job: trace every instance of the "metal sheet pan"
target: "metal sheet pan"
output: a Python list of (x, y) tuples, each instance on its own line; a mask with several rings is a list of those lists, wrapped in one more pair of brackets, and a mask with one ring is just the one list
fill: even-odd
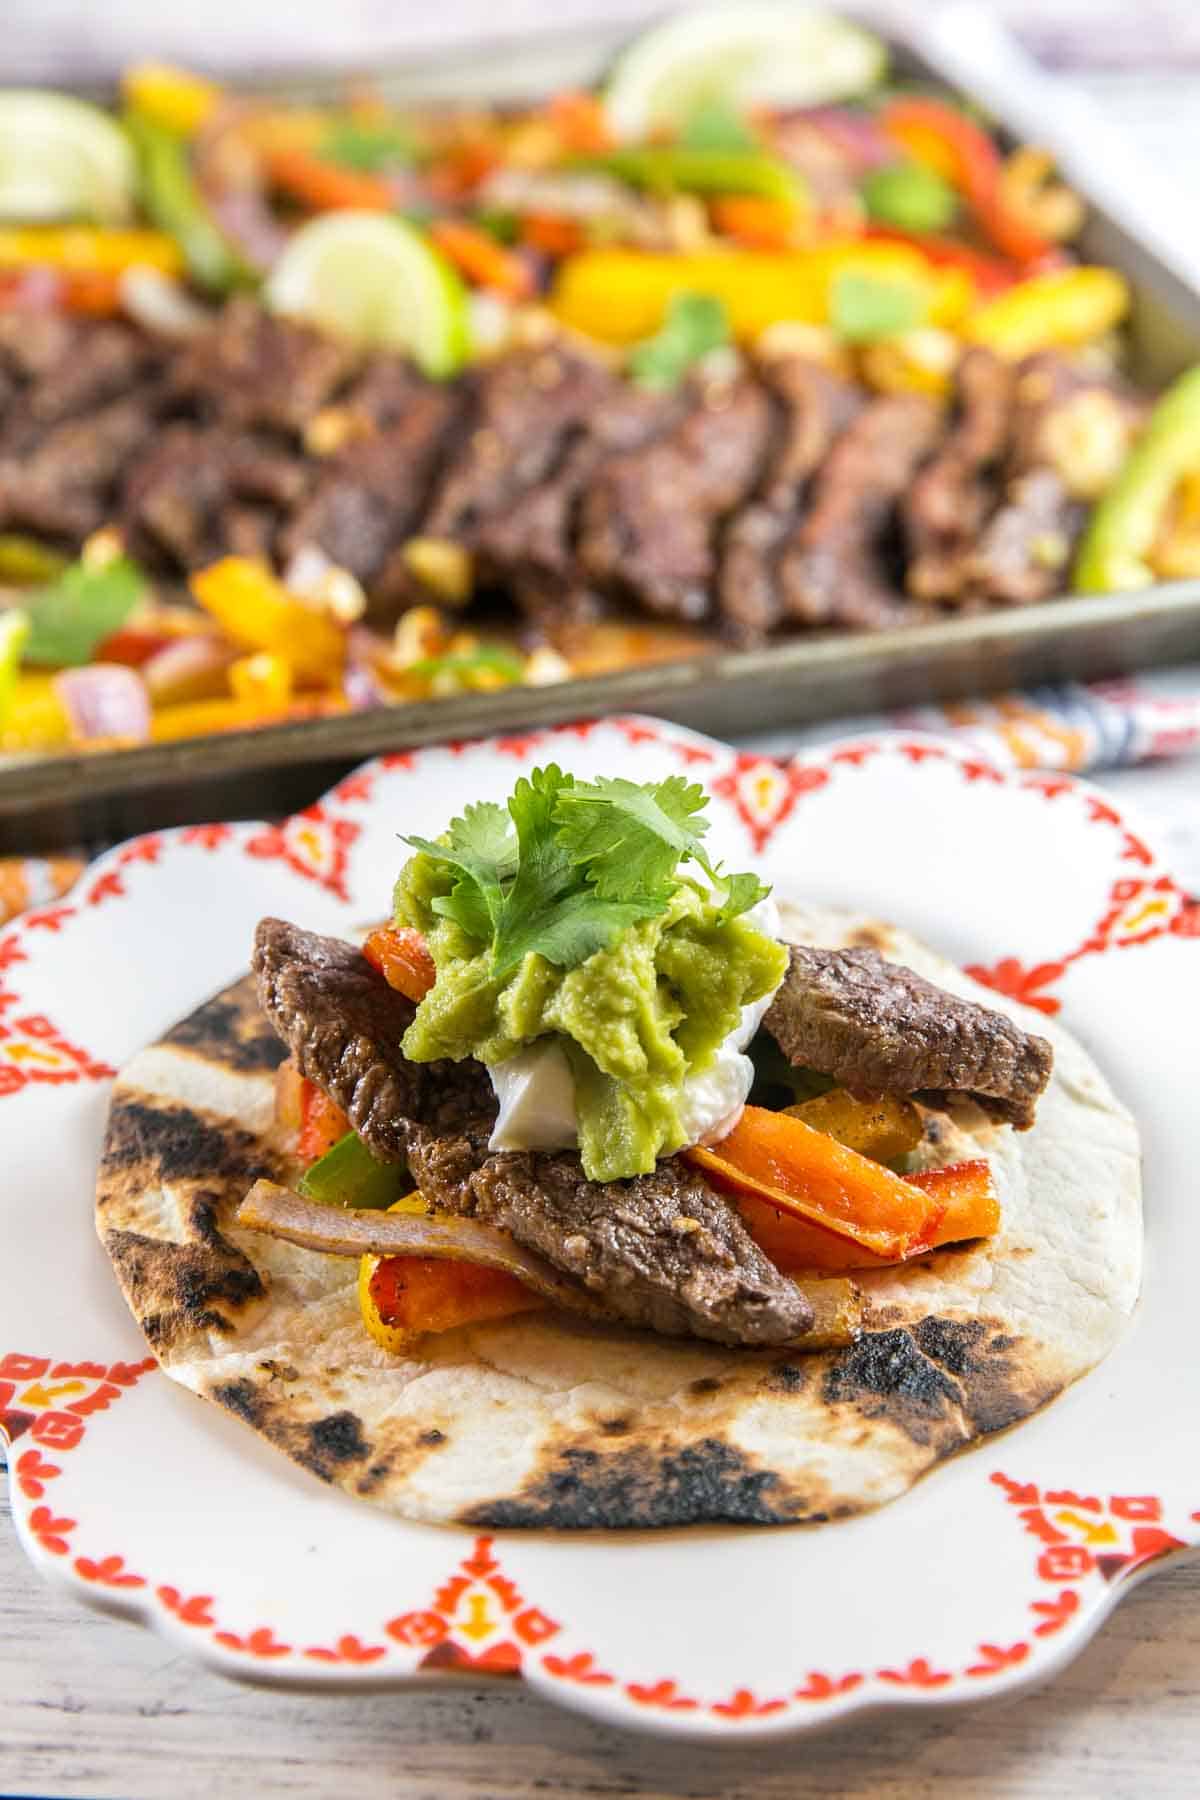
[[(270, 815), (304, 804), (356, 761), (386, 749), (536, 726), (606, 712), (637, 709), (727, 735), (1051, 680), (1107, 678), (1200, 656), (1200, 582), (1184, 582), (1118, 597), (1074, 598), (871, 636), (836, 634), (790, 639), (757, 651), (731, 651), (542, 688), (519, 688), (87, 757), (46, 759), (0, 770), (0, 852), (43, 850), (201, 818)], [(1139, 238), (1111, 180), (1088, 187), (1087, 126), (1075, 119), (1057, 133), (1052, 120), (1037, 135), (1056, 149), (1092, 209), (1081, 245), (1086, 256), (1124, 270), (1135, 292), (1130, 338), (1134, 376), (1155, 386), (1200, 357), (1200, 292)], [(375, 84), (395, 99), (518, 100), (560, 85), (592, 82), (628, 32), (608, 29), (459, 54), (370, 75)], [(894, 66), (974, 94), (1015, 138), (1031, 131), (1029, 81), (1044, 83), (1037, 100), (1045, 107), (1049, 88), (984, 16), (952, 7), (953, 29), (929, 31), (921, 47), (894, 41)], [(326, 92), (335, 78), (327, 75), (285, 84), (296, 96)]]

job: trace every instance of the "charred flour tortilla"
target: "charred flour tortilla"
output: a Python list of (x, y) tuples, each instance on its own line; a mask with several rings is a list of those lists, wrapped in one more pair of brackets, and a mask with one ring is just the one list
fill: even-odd
[(787, 936), (826, 947), (870, 945), (951, 990), (998, 1007), (1054, 1039), (1054, 1074), (1031, 1131), (1018, 1135), (965, 1104), (935, 1122), (940, 1141), (925, 1148), (929, 1164), (988, 1154), (1005, 1214), (999, 1237), (859, 1278), (869, 1300), (868, 1329), (850, 1349), (812, 1354), (734, 1349), (595, 1325), (553, 1314), (520, 1316), (426, 1340), (417, 1356), (390, 1357), (372, 1343), (359, 1321), (355, 1263), (315, 1254), (229, 1224), (248, 1187), (260, 1176), (287, 1181), (294, 1172), (272, 1139), (273, 1071), (286, 1052), (260, 1014), (249, 977), (206, 1004), (127, 1065), (115, 1087), (97, 1192), (97, 1229), (148, 1342), (171, 1377), (235, 1414), (319, 1477), (408, 1518), (489, 1526), (601, 1527), (824, 1520), (849, 1515), (895, 1497), (939, 1459), (1028, 1415), (1104, 1357), (1137, 1300), (1141, 1261), (1139, 1153), (1135, 1125), (1086, 1054), (1064, 1031), (976, 986), (947, 962), (897, 930), (851, 916), (783, 906)]

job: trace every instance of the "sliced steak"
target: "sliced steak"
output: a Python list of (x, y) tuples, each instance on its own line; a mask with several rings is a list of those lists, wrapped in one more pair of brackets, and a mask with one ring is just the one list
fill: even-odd
[(796, 1285), (778, 1272), (750, 1238), (732, 1205), (684, 1164), (672, 1158), (659, 1163), (653, 1173), (627, 1181), (598, 1183), (585, 1179), (578, 1157), (571, 1153), (489, 1153), (483, 1130), (439, 1137), (420, 1128), (410, 1136), (410, 1169), (430, 1204), (493, 1224), (577, 1279), (621, 1320), (668, 1335), (687, 1335), (728, 1344), (765, 1345), (786, 1343), (812, 1324), (811, 1307)]
[(1000, 474), (1012, 423), (1016, 376), (1013, 366), (982, 347), (973, 347), (962, 356), (957, 375), (958, 418), (936, 455), (917, 474), (902, 504), (909, 559), (906, 581), (909, 593), (922, 600), (945, 601), (957, 598), (968, 584), (967, 558), (980, 529), (999, 498)]
[(486, 1148), (496, 1110), (490, 1080), (477, 1062), (409, 1064), (399, 1046), (415, 1010), (352, 946), (265, 918), (256, 933), (253, 963), (262, 1007), (303, 1073), (340, 1105), (374, 1154), (389, 1162), (407, 1158), (414, 1178), (430, 1205), (493, 1223), (580, 1281), (622, 1320), (672, 1334), (683, 1333), (729, 1343), (784, 1343), (811, 1324), (811, 1308), (794, 1284), (775, 1269), (749, 1237), (731, 1205), (683, 1164), (665, 1160), (650, 1176), (608, 1184), (589, 1183), (575, 1154), (492, 1153)]
[(235, 549), (227, 525), (237, 504), (244, 501), (265, 510), (255, 535), (258, 542), (273, 541), (280, 519), (305, 496), (310, 476), (303, 462), (274, 443), (220, 428), (177, 423), (164, 430), (127, 472), (119, 512), (135, 552), (191, 570)]
[(247, 296), (231, 299), (214, 326), (186, 343), (172, 366), (171, 387), (174, 403), (192, 407), (205, 420), (220, 420), (232, 426), (256, 426), (287, 433), (298, 434), (315, 412), (328, 403), (362, 358), (349, 344), (291, 321), (268, 314)]
[(112, 518), (119, 477), (134, 455), (152, 436), (155, 426), (140, 397), (115, 400), (96, 411), (56, 424), (26, 456), (0, 456), (0, 520), (6, 525), (78, 543)]
[(489, 1133), (497, 1104), (483, 1065), (471, 1061), (418, 1064), (405, 1059), (399, 1046), (416, 1010), (412, 1002), (391, 987), (356, 948), (339, 939), (313, 934), (279, 919), (264, 918), (257, 927), (252, 963), (262, 1007), (275, 1030), (295, 1056), (302, 1073), (338, 1104), (373, 1152), (383, 1160), (400, 1161), (406, 1156), (409, 1127), (418, 1122), (435, 1131), (452, 1131), (483, 1121)]
[(542, 620), (572, 611), (573, 598), (587, 586), (578, 564), (575, 544), (578, 509), (586, 486), (611, 457), (636, 449), (656, 438), (681, 416), (682, 406), (676, 396), (654, 393), (614, 379), (587, 419), (583, 435), (576, 436), (555, 472), (517, 498), (511, 506), (485, 520), (475, 534), (476, 553), (486, 582), (509, 591), (523, 611)]
[(281, 554), (285, 560), (307, 545), (316, 545), (371, 590), (374, 598), (389, 555), (414, 527), (461, 415), (461, 393), (452, 387), (427, 385), (410, 389), (410, 399), (393, 424), (353, 441), (324, 464), (312, 495), (290, 520), (281, 539)]
[(775, 438), (756, 497), (732, 516), (724, 530), (717, 581), (717, 607), (730, 636), (744, 645), (762, 641), (779, 621), (783, 607), (776, 572), (777, 551), (795, 524), (811, 480), (839, 433), (849, 424), (862, 405), (862, 395), (855, 387), (806, 357), (791, 355), (764, 360), (760, 374), (778, 410)]
[(601, 362), (558, 345), (516, 350), (481, 369), (473, 381), (474, 413), (471, 431), (439, 484), (420, 528), (422, 536), (443, 537), (470, 544), (484, 521), (510, 508), (519, 497), (554, 473), (575, 437), (582, 432), (591, 413), (610, 391), (613, 379)]
[(1010, 605), (1035, 603), (1060, 591), (1086, 517), (1085, 501), (1096, 498), (1115, 475), (1146, 405), (1113, 379), (1076, 366), (1054, 352), (1030, 357), (1016, 369), (1011, 441), (999, 503), (963, 557), (969, 591), (982, 600)]
[(873, 629), (915, 616), (915, 610), (888, 580), (882, 553), (888, 530), (895, 523), (897, 504), (935, 444), (943, 424), (939, 408), (924, 396), (902, 395), (873, 399), (838, 439), (815, 479), (810, 509), (781, 551), (778, 576), (784, 616), (808, 624)]
[(647, 447), (609, 460), (589, 485), (581, 508), (579, 562), (584, 574), (601, 589), (628, 598), (652, 613), (696, 623), (711, 614), (717, 565), (717, 533), (722, 520), (755, 489), (770, 444), (772, 412), (766, 391), (751, 374), (740, 374), (731, 381), (708, 381), (695, 390), (695, 404), (676, 428)]
[(1024, 1032), (1004, 1014), (945, 992), (907, 968), (887, 961), (871, 948), (831, 950), (792, 945), (789, 970), (766, 1015), (765, 1026), (794, 1064), (806, 1066), (852, 1088), (911, 1096), (937, 1106), (956, 1094), (972, 1099), (991, 1115), (1025, 1130), (1033, 1123), (1037, 1100), (1049, 1081), (1053, 1053), (1047, 1040)]

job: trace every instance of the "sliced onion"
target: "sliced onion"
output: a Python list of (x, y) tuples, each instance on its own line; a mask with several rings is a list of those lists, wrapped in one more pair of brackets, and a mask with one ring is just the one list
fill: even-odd
[(355, 626), (349, 631), (347, 641), (347, 659), (343, 675), (343, 689), (352, 710), (366, 710), (391, 703), (393, 697), (380, 676), (378, 665), (380, 655), (386, 653), (386, 646), (379, 636), (364, 626)]
[(613, 1315), (545, 1259), (518, 1244), (505, 1233), (472, 1219), (443, 1215), (413, 1214), (336, 1207), (306, 1200), (292, 1190), (260, 1179), (246, 1196), (235, 1218), (238, 1225), (286, 1240), (308, 1250), (341, 1257), (408, 1255), (464, 1262), (509, 1273), (551, 1303), (593, 1318), (612, 1320)]
[(162, 705), (221, 696), (226, 690), (226, 673), (237, 652), (228, 643), (214, 636), (204, 634), (183, 637), (159, 650), (143, 665), (142, 674), (151, 698), (155, 704)]
[(138, 672), (124, 665), (101, 663), (63, 671), (54, 678), (54, 687), (67, 715), (72, 738), (79, 743), (118, 738), (140, 743), (149, 740), (151, 723), (151, 706), (146, 684)]
[(183, 339), (197, 335), (211, 326), (215, 314), (192, 297), (180, 282), (149, 266), (133, 266), (121, 275), (119, 287), (122, 309), (131, 320), (152, 334), (173, 339)]

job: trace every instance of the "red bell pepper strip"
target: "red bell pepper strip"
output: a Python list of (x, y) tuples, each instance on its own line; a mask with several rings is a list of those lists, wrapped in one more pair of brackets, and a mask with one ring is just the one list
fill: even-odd
[(1002, 157), (989, 133), (949, 103), (927, 96), (895, 99), (885, 107), (881, 121), (885, 132), (910, 153), (918, 153), (921, 135), (933, 141), (944, 154), (946, 170), (971, 208), (982, 231), (999, 251), (1022, 264), (1036, 261), (1054, 246), (1007, 206), (1001, 188)]
[(374, 929), (368, 936), (363, 947), (363, 955), (385, 978), (389, 985), (417, 1004), (433, 986), (436, 980), (436, 968), (421, 932), (411, 928), (388, 925)]

